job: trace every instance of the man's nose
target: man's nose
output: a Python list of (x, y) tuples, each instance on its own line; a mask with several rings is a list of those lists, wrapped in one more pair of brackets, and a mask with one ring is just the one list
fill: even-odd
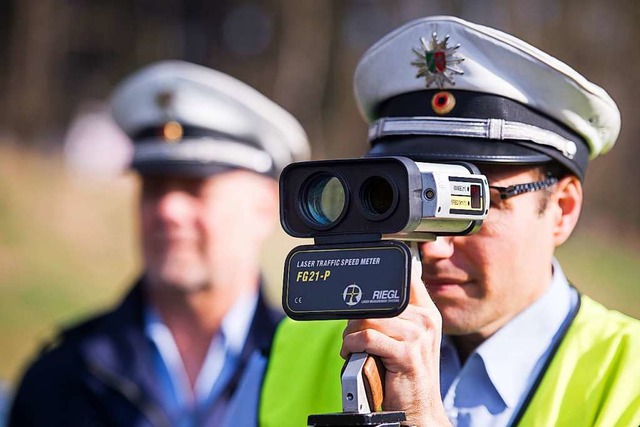
[(182, 191), (171, 190), (165, 192), (158, 197), (155, 208), (157, 216), (163, 220), (169, 222), (178, 222), (189, 218), (193, 215), (194, 209), (194, 201), (192, 196), (187, 193)]
[(449, 236), (438, 236), (435, 241), (425, 242), (420, 244), (420, 249), (423, 261), (434, 261), (434, 260), (450, 258), (454, 252), (453, 237)]

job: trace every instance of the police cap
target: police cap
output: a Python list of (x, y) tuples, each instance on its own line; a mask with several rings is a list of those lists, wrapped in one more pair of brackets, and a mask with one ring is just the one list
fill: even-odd
[(184, 61), (162, 61), (145, 67), (127, 78), (115, 89), (111, 99), (111, 111), (116, 122), (134, 142), (132, 168), (143, 174), (154, 174), (202, 177), (226, 170), (240, 168), (275, 177), (290, 162), (309, 159), (309, 144), (305, 132), (293, 116), (250, 86), (224, 73)]
[(615, 103), (603, 89), (592, 83), (567, 65), (521, 40), (503, 32), (453, 17), (438, 16), (419, 19), (408, 23), (381, 39), (364, 54), (356, 68), (354, 80), (354, 90), (359, 109), (369, 124), (370, 155), (404, 155), (419, 161), (467, 161), (479, 163), (538, 164), (556, 161), (582, 180), (589, 160), (608, 151), (614, 144), (620, 130), (620, 113)]

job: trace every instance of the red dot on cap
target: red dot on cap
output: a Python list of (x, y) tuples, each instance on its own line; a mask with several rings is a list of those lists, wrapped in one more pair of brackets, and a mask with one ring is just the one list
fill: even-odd
[(455, 106), (456, 101), (454, 95), (449, 92), (445, 91), (441, 91), (433, 95), (431, 102), (432, 110), (437, 114), (442, 115), (447, 114), (452, 111)]

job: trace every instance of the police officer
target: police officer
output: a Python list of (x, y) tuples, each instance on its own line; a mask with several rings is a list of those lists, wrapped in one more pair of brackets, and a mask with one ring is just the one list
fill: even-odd
[(112, 310), (64, 332), (56, 344), (45, 351), (26, 372), (12, 408), (10, 425), (222, 426), (234, 424), (235, 414), (258, 393), (246, 389), (247, 378), (252, 378), (252, 359), (268, 351), (280, 314), (268, 308), (260, 290), (259, 254), (278, 217), (277, 178), (284, 165), (309, 157), (308, 141), (302, 128), (292, 116), (251, 87), (223, 73), (185, 62), (168, 61), (150, 65), (128, 77), (116, 88), (111, 100), (113, 117), (134, 143), (133, 169), (139, 173), (142, 184), (139, 209), (140, 236), (144, 270), (122, 303)]
[[(341, 411), (338, 373), (343, 360), (335, 356), (365, 351), (380, 357), (386, 368), (383, 409), (406, 411), (409, 426), (502, 426), (507, 425), (640, 426), (640, 322), (603, 307), (571, 286), (553, 252), (570, 236), (578, 220), (583, 198), (583, 182), (588, 162), (613, 147), (620, 129), (620, 112), (606, 92), (557, 59), (506, 33), (451, 17), (430, 17), (410, 22), (380, 40), (365, 53), (357, 67), (354, 80), (356, 100), (369, 125), (370, 156), (401, 155), (423, 162), (472, 162), (489, 178), (492, 205), (479, 233), (468, 236), (447, 236), (421, 245), (423, 277), (413, 276), (410, 306), (397, 318), (342, 322), (314, 324), (283, 322), (274, 344), (263, 390), (260, 418), (264, 426), (302, 425), (308, 415)], [(295, 351), (306, 343), (303, 361)]]

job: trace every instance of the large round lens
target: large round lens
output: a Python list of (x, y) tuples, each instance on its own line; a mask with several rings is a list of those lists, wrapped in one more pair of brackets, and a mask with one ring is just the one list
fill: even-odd
[(380, 219), (389, 215), (393, 210), (397, 201), (394, 186), (385, 178), (378, 176), (374, 176), (366, 179), (361, 188), (360, 196), (363, 209), (365, 214), (373, 219)]
[(322, 173), (311, 178), (303, 190), (302, 207), (306, 217), (313, 225), (323, 227), (329, 226), (338, 220), (345, 209), (346, 203), (346, 191), (341, 181), (336, 177), (327, 173)]

